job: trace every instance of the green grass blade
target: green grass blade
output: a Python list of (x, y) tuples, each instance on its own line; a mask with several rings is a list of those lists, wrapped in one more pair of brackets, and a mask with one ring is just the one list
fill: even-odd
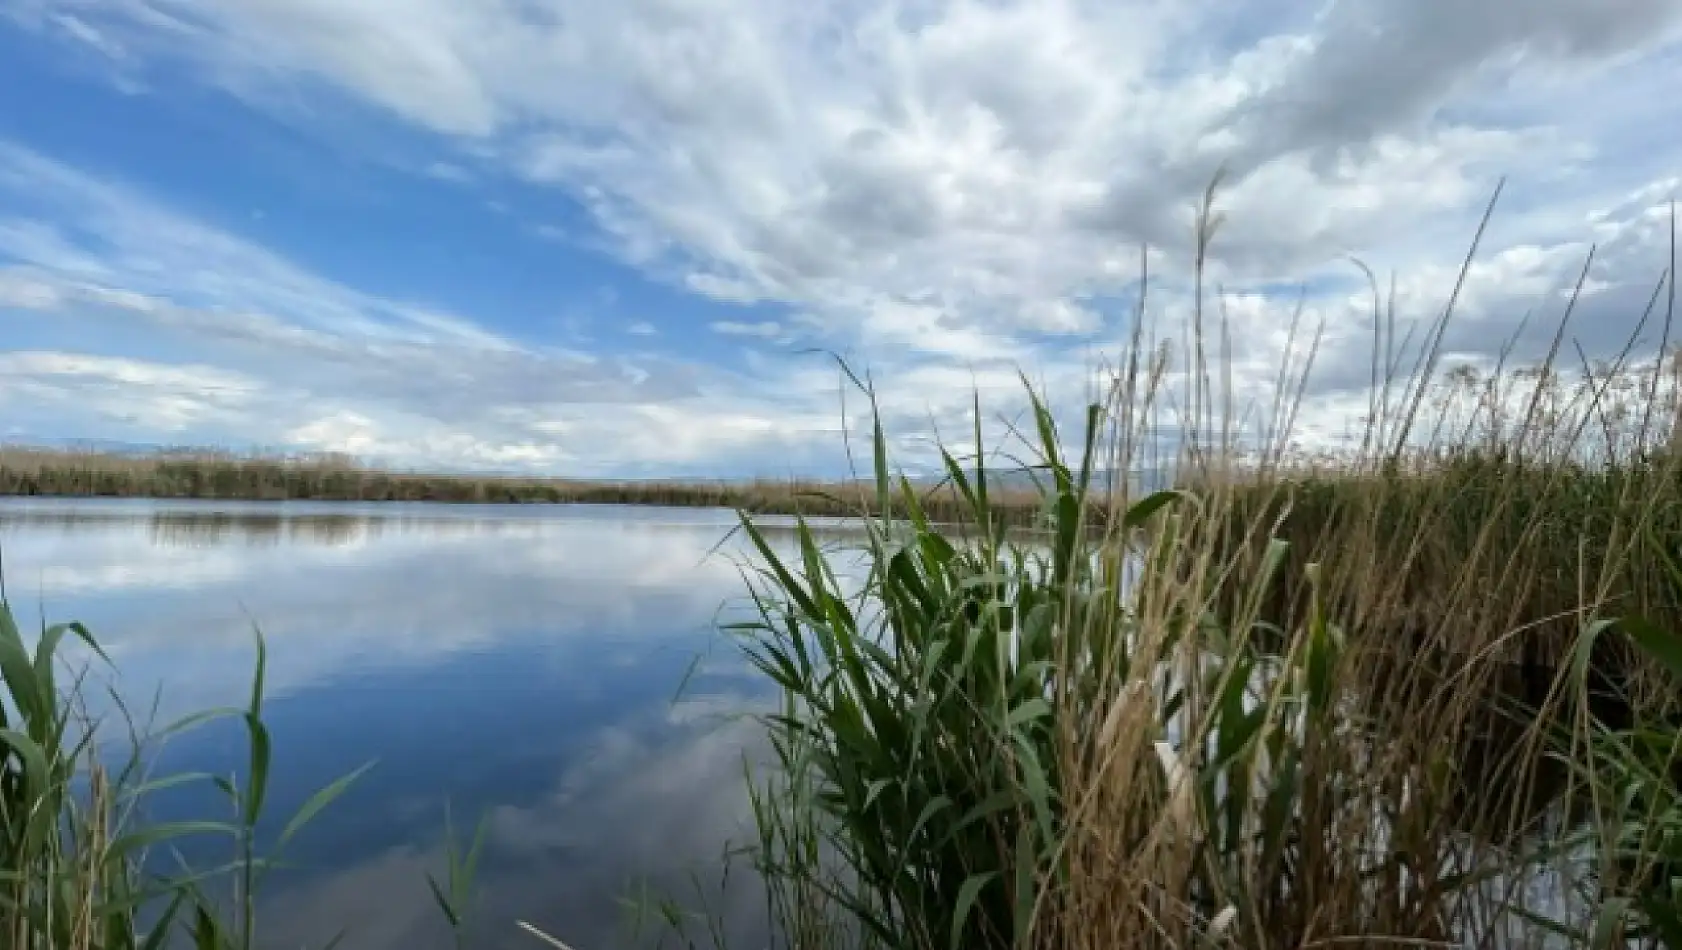
[(281, 850), (324, 809), (338, 799), (358, 780), (376, 764), (370, 761), (351, 772), (341, 776), (328, 785), (318, 790), (298, 809), (277, 838), (276, 851)]
[(997, 877), (998, 871), (990, 871), (970, 876), (964, 880), (960, 888), (953, 916), (949, 946), (951, 950), (961, 950), (966, 925), (981, 892), (989, 883)]
[(265, 722), (254, 713), (248, 713), (244, 718), (248, 739), (248, 767), (241, 809), (242, 820), (248, 826), (255, 826), (261, 814), (265, 802), (271, 756), (271, 739)]
[(1662, 629), (1652, 622), (1640, 617), (1627, 617), (1618, 621), (1618, 625), (1646, 654), (1662, 663), (1671, 674), (1682, 680), (1682, 636)]

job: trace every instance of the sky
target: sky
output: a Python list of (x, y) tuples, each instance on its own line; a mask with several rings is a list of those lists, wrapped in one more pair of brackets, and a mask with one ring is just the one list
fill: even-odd
[(771, 477), (838, 472), (860, 405), (844, 394), (835, 355), (872, 376), (890, 439), (907, 468), (927, 464), (932, 434), (961, 439), (974, 393), (994, 428), (1021, 406), (1023, 374), (1065, 411), (1079, 410), (1098, 367), (1121, 359), (1141, 309), (1156, 338), (1181, 339), (1193, 304), (1197, 205), (1218, 172), (1221, 225), (1207, 253), (1204, 301), (1226, 320), (1236, 398), (1261, 404), (1319, 331), (1298, 432), (1310, 445), (1341, 439), (1368, 404), (1374, 296), (1354, 257), (1370, 267), (1405, 328), (1441, 311), (1497, 182), (1506, 181), (1446, 341), (1451, 360), (1488, 366), (1508, 342), (1519, 359), (1542, 351), (1592, 248), (1595, 255), (1568, 333), (1591, 356), (1619, 350), (1669, 265), (1671, 204), (1682, 181), (1682, 0), (1256, 0), (614, 0), (0, 0), (0, 437), (343, 452), (397, 467), (598, 477)]

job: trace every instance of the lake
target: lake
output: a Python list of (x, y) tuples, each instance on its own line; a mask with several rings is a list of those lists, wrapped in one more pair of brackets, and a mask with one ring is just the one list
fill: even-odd
[[(309, 504), (13, 499), (0, 502), (0, 544), (8, 593), (21, 622), (82, 620), (104, 644), (114, 661), (116, 690), (133, 711), (160, 724), (201, 708), (245, 703), (254, 655), (252, 626), (261, 627), (269, 648), (266, 715), (275, 741), (268, 813), (278, 824), (321, 786), (371, 760), (375, 766), (287, 849), (291, 867), (272, 876), (260, 904), (265, 946), (321, 946), (344, 929), (346, 950), (450, 946), (450, 933), (430, 894), (425, 874), (442, 872), (446, 805), (464, 839), (482, 814), (488, 821), (473, 946), (537, 948), (514, 922), (527, 919), (580, 950), (637, 945), (624, 899), (641, 887), (710, 908), (726, 922), (734, 946), (752, 946), (763, 938), (764, 903), (741, 866), (723, 881), (724, 850), (749, 832), (742, 759), (764, 754), (756, 729), (732, 714), (762, 707), (771, 694), (717, 629), (719, 617), (746, 610), (740, 537), (724, 542), (735, 520), (730, 512), (647, 508)], [(230, 722), (172, 738), (158, 756), (158, 771), (230, 771), (243, 761), (242, 733)], [(216, 804), (203, 793), (160, 799), (154, 817), (180, 818)], [(227, 857), (202, 838), (183, 850), (206, 866)]]

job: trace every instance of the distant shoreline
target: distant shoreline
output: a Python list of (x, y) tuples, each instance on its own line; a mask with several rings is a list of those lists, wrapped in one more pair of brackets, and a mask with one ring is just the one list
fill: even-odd
[[(851, 517), (878, 510), (875, 486), (862, 481), (775, 480), (711, 481), (700, 480), (618, 481), (554, 478), (407, 473), (360, 466), (351, 461), (332, 457), (245, 457), (229, 455), (164, 453), (134, 456), (93, 452), (8, 447), (0, 450), (0, 497), (71, 498), (118, 498), (268, 502), (300, 501), (365, 503), (396, 502), (543, 505), (590, 504), (731, 509), (763, 514)], [(998, 485), (990, 492), (994, 506), (1010, 522), (1027, 523), (1039, 509), (1039, 494), (1016, 479), (1014, 485)], [(959, 517), (968, 507), (950, 487), (919, 488), (919, 502), (933, 521)]]

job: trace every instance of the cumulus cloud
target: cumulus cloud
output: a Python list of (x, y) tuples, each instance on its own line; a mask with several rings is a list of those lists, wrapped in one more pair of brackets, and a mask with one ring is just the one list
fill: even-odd
[[(1260, 394), (1290, 348), (1293, 316), (1325, 324), (1315, 394), (1357, 408), (1370, 352), (1371, 297), (1346, 254), (1396, 274), (1401, 317), (1423, 324), (1441, 308), (1492, 187), (1508, 174), (1508, 192), (1470, 277), (1454, 345), (1491, 354), (1532, 314), (1557, 310), (1591, 241), (1601, 244), (1578, 326), (1592, 351), (1622, 341), (1666, 262), (1663, 212), (1675, 191), (1682, 106), (1658, 92), (1677, 68), (1679, 0), (1549, 0), (1530, 4), (1397, 0), (1254, 4), (1239, 11), (1211, 0), (869, 0), (822, 6), (741, 0), (706, 8), (660, 0), (615, 3), (385, 0), (28, 0), (9, 14), (26, 28), (61, 36), (66, 13), (125, 51), (123, 70), (181, 71), (264, 110), (305, 97), (354, 104), (406, 130), (422, 130), (448, 161), (564, 192), (585, 206), (614, 254), (646, 274), (718, 304), (786, 307), (788, 319), (709, 319), (715, 331), (844, 348), (875, 366), (886, 387), (930, 368), (1021, 362), (1078, 395), (1085, 376), (1070, 367), (1121, 343), (1143, 244), (1151, 247), (1153, 313), (1185, 315), (1197, 199), (1221, 169), (1223, 222), (1207, 263), (1212, 295), (1230, 321), (1238, 369)], [(475, 336), (465, 325), (335, 289), (281, 300), (248, 286), (256, 313), (287, 313), (292, 335), (351, 327), (388, 347), (464, 347), (511, 384), (506, 404), (571, 357)], [(73, 280), (154, 295), (165, 289), (35, 221), (0, 228), (0, 250), (30, 262), (51, 258), (58, 283), (21, 270), (0, 282), (0, 298), (46, 308)], [(682, 416), (683, 399), (717, 387), (679, 371), (620, 379), (604, 360), (568, 370), (616, 392), (614, 424), (643, 425), (651, 449), (709, 416)], [(805, 398), (754, 405), (730, 430), (779, 447), (814, 437), (812, 374), (782, 368), (733, 385)], [(380, 413), (340, 401), (292, 430), (357, 433), (393, 427)], [(358, 379), (357, 392), (382, 392), (407, 412), (456, 428), (462, 421), (396, 382)], [(588, 421), (563, 415), (494, 440), (514, 447)], [(186, 268), (168, 294), (207, 291), (205, 268)], [(267, 263), (259, 277), (296, 290), (298, 277)], [(577, 461), (559, 447), (532, 457), (559, 466)], [(228, 246), (188, 232), (216, 261)]]

